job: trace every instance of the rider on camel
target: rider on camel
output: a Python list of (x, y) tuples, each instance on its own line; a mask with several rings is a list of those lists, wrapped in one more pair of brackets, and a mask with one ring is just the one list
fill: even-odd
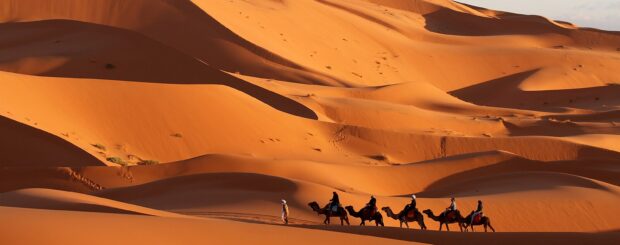
[(471, 225), (473, 225), (474, 220), (476, 216), (481, 215), (482, 215), (483, 205), (481, 200), (478, 200), (478, 204), (477, 208), (473, 213), (472, 211), (471, 219), (469, 223)]
[(403, 216), (407, 216), (408, 213), (413, 210), (416, 210), (417, 203), (416, 201), (416, 197), (413, 193), (411, 197), (412, 197), (410, 204), (407, 204), (404, 209), (399, 215), (398, 217), (400, 220)]
[(338, 208), (339, 206), (340, 208), (340, 203), (338, 194), (334, 191), (333, 194), (332, 199), (330, 201), (329, 207), (332, 212), (337, 212)]
[(366, 205), (366, 207), (370, 209), (367, 209), (374, 213), (375, 212), (377, 211), (376, 202), (376, 198), (373, 196), (372, 195), (370, 200)]
[(450, 213), (450, 212), (457, 211), (457, 208), (456, 201), (454, 197), (451, 198), (451, 203), (449, 207), (443, 212), (443, 215), (446, 215)]

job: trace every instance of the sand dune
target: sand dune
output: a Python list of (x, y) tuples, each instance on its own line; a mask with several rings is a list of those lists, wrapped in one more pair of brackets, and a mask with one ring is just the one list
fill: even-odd
[[(565, 21), (493, 10), (446, 0), (233, 0), (229, 1), (195, 0), (96, 0), (8, 0), (0, 2), (0, 213), (10, 222), (0, 228), (0, 243), (46, 244), (111, 243), (157, 244), (232, 243), (385, 243), (413, 242), (430, 243), (577, 243), (614, 244), (620, 229), (620, 168), (619, 124), (620, 33), (579, 27)], [(334, 191), (338, 191), (344, 204), (360, 208), (375, 194), (379, 204), (399, 211), (416, 193), (419, 208), (441, 212), (455, 196), (461, 211), (469, 213), (481, 199), (498, 233), (490, 234), (406, 230), (393, 227), (357, 227), (360, 221), (350, 216), (352, 227), (327, 226), (307, 205), (312, 200), (324, 205)], [(280, 202), (287, 198), (291, 212), (290, 226), (280, 226)], [(438, 229), (439, 224), (425, 217), (430, 230)], [(398, 221), (385, 217), (386, 226), (398, 226)]]
[[(2, 225), (3, 241), (14, 243), (18, 242), (54, 244), (81, 244), (85, 241), (93, 239), (90, 243), (95, 244), (123, 243), (128, 242), (143, 244), (173, 244), (177, 243), (190, 244), (202, 244), (206, 241), (225, 243), (254, 243), (287, 244), (291, 242), (287, 239), (276, 234), (285, 234), (296, 237), (303, 238), (303, 243), (312, 244), (339, 241), (351, 241), (362, 244), (372, 244), (389, 242), (394, 244), (405, 243), (395, 240), (343, 233), (337, 233), (280, 226), (268, 226), (220, 220), (207, 220), (167, 218), (125, 215), (41, 210), (32, 209), (0, 207), (3, 216), (12, 221), (11, 225)], [(65, 232), (53, 233), (43, 232), (35, 236), (29, 236), (29, 230), (43, 230), (51, 226), (56, 227), (60, 230), (74, 230), (79, 228), (82, 232)], [(131, 235), (118, 235), (100, 236), (101, 231), (117, 232), (121, 233), (131, 230)], [(56, 220), (63, 220), (62, 224), (58, 225)], [(32, 238), (24, 242), (25, 236)], [(37, 222), (31, 223), (34, 218)], [(175, 229), (171, 230), (171, 224)], [(217, 230), (217, 234), (212, 233)]]
[[(190, 244), (201, 243), (205, 240), (216, 240), (224, 243), (247, 242), (263, 242), (273, 244), (288, 244), (289, 241), (284, 241), (278, 236), (272, 236), (274, 230), (265, 229), (260, 225), (217, 220), (194, 220), (136, 216), (108, 215), (61, 211), (55, 212), (39, 210), (1, 207), (2, 213), (15, 222), (10, 226), (3, 226), (2, 233), (6, 241), (22, 241), (28, 229), (43, 228), (50, 225), (59, 225), (48, 221), (62, 218), (67, 221), (59, 228), (74, 229), (79, 226), (85, 231), (77, 234), (63, 233), (52, 234), (48, 233), (42, 233), (32, 239), (32, 243), (65, 244), (78, 244), (95, 236), (99, 239), (92, 240), (92, 244), (107, 244), (113, 242), (124, 242), (133, 241), (137, 243), (160, 244), (180, 243)], [(404, 241), (416, 240), (422, 243), (435, 243), (458, 244), (465, 240), (477, 243), (485, 242), (489, 243), (500, 242), (507, 244), (518, 244), (526, 241), (533, 244), (546, 244), (550, 242), (569, 243), (576, 240), (601, 244), (612, 242), (619, 237), (617, 232), (603, 233), (498, 233), (492, 234), (470, 233), (450, 233), (431, 231), (424, 232), (418, 231), (407, 231), (396, 228), (348, 227), (326, 226), (309, 229), (299, 229), (309, 227), (290, 228), (279, 226), (273, 226), (277, 234), (284, 233), (304, 238), (299, 242), (311, 244), (319, 242), (348, 241), (364, 244), (373, 244), (379, 242), (398, 244), (399, 240)], [(131, 229), (135, 227), (143, 227), (148, 225), (153, 229), (136, 229), (131, 236), (116, 235), (112, 236), (97, 236), (101, 230), (109, 230), (110, 226), (120, 229)], [(215, 230), (223, 230), (217, 237), (204, 231)], [(169, 224), (175, 224), (176, 232), (169, 232)], [(24, 222), (33, 219), (41, 220), (33, 224)], [(238, 236), (240, 230), (245, 236)], [(370, 236), (376, 236), (385, 238), (374, 238)]]
[(145, 208), (133, 205), (77, 193), (46, 189), (22, 189), (17, 191), (1, 193), (0, 205), (11, 207), (20, 207), (42, 209), (79, 211), (98, 212), (103, 213), (138, 214), (162, 217), (179, 218), (186, 218), (191, 219), (191, 216), (185, 216), (167, 212)]
[[(101, 162), (81, 149), (71, 144), (56, 136), (24, 124), (0, 116), (0, 144), (3, 148), (3, 154), (0, 154), (0, 167), (40, 167), (69, 166), (74, 167), (79, 166), (98, 165), (102, 165)], [(28, 117), (25, 121), (31, 121)], [(36, 127), (37, 122), (29, 122), (34, 123)]]
[[(306, 203), (312, 199), (324, 203), (332, 190), (346, 191), (341, 196), (347, 204), (362, 205), (371, 193), (378, 196), (380, 205), (398, 207), (404, 204), (409, 193), (417, 193), (420, 197), (420, 208), (441, 210), (450, 196), (458, 197), (464, 210), (473, 209), (476, 198), (483, 198), (489, 205), (487, 214), (494, 217), (496, 225), (507, 231), (569, 231), (574, 230), (605, 231), (614, 230), (616, 218), (600, 219), (616, 207), (610, 206), (620, 195), (617, 185), (617, 172), (608, 164), (585, 165), (581, 162), (551, 163), (532, 162), (502, 152), (490, 152), (393, 167), (363, 167), (288, 161), (275, 162), (244, 157), (212, 156), (198, 158), (187, 161), (154, 166), (141, 166), (128, 168), (125, 175), (119, 174), (121, 170), (102, 167), (89, 167), (81, 170), (79, 174), (107, 188), (95, 194), (103, 197), (157, 209), (172, 210), (186, 214), (242, 220), (255, 220), (258, 214), (271, 214), (272, 218), (262, 222), (277, 222), (277, 210), (273, 209), (280, 198), (286, 198), (296, 216), (303, 223), (318, 224), (321, 220), (307, 208)], [(582, 210), (591, 210), (565, 217), (562, 210)], [(435, 229), (438, 224), (427, 220), (429, 228)], [(540, 215), (549, 217), (547, 222), (539, 221)], [(337, 177), (333, 172), (348, 173), (343, 177)], [(519, 216), (508, 215), (518, 209)], [(566, 199), (565, 195), (570, 195), (572, 202)], [(368, 173), (372, 173), (373, 178), (368, 178)], [(588, 177), (581, 177), (574, 174), (581, 174)], [(387, 224), (396, 225), (393, 220)], [(598, 223), (603, 220), (611, 223)], [(531, 205), (542, 208), (533, 209)], [(428, 174), (419, 175), (420, 171)]]

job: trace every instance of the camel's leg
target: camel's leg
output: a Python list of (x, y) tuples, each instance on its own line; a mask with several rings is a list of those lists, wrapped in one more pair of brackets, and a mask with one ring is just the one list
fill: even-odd
[(450, 231), (449, 226), (448, 222), (447, 224), (446, 222), (445, 224), (447, 231)]
[[(408, 222), (406, 221), (404, 222), (407, 228), (408, 229), (409, 229)], [(401, 226), (402, 228), (402, 223)]]
[(442, 230), (443, 223), (440, 222), (439, 232), (440, 231)]
[(492, 231), (495, 232), (495, 230), (492, 226), (489, 220), (488, 224), (489, 228), (491, 228)]

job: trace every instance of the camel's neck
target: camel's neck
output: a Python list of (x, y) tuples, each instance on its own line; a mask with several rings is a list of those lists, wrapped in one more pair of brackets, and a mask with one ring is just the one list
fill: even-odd
[(325, 212), (326, 211), (322, 209), (317, 205), (318, 206), (314, 206), (313, 209), (313, 210), (319, 214), (324, 214)]
[(435, 214), (431, 212), (428, 214), (429, 218), (430, 218), (436, 221), (440, 220), (439, 219), (439, 217), (434, 215)]
[(354, 208), (349, 208), (349, 210), (348, 210), (352, 216), (357, 217), (361, 216), (360, 215), (358, 211), (357, 213)]
[(398, 219), (397, 215), (394, 213), (393, 212), (391, 209), (386, 209), (386, 214), (392, 218), (394, 219)]

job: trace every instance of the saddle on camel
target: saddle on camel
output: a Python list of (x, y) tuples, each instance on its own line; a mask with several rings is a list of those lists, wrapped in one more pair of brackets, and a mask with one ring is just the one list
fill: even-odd
[(349, 222), (347, 212), (341, 205), (340, 203), (338, 194), (334, 191), (329, 203), (322, 208), (320, 206), (317, 202), (312, 202), (308, 204), (313, 211), (317, 212), (318, 215), (325, 215), (325, 219), (323, 223), (326, 224), (330, 224), (330, 219), (332, 216), (339, 217), (342, 225), (346, 222), (349, 226)]
[(407, 207), (403, 210), (397, 214), (396, 214), (392, 211), (390, 207), (383, 207), (382, 209), (386, 214), (389, 217), (400, 222), (400, 226), (402, 229), (403, 224), (403, 222), (408, 229), (409, 227), (408, 222), (414, 222), (414, 221), (418, 223), (422, 230), (426, 230), (427, 229), (424, 223), (424, 218), (422, 214), (416, 209), (412, 209), (406, 212), (407, 208)]
[(492, 226), (489, 218), (483, 215), (483, 208), (482, 201), (478, 199), (478, 205), (476, 210), (471, 212), (468, 216), (462, 219), (461, 223), (465, 224), (464, 225), (465, 231), (468, 231), (468, 227), (471, 227), (472, 231), (474, 231), (474, 226), (478, 226), (482, 225), (484, 228), (486, 233), (487, 231), (487, 226), (489, 229), (490, 227), (493, 232), (495, 232), (495, 230)]
[(361, 221), (360, 225), (365, 225), (365, 221), (375, 221), (376, 225), (379, 226), (384, 226), (382, 214), (378, 212), (376, 205), (376, 200), (373, 195), (371, 198), (369, 202), (365, 207), (358, 211), (354, 211), (356, 210), (352, 207), (354, 206), (347, 206), (344, 208), (348, 211), (351, 216), (356, 217), (361, 219)]
[(443, 212), (438, 216), (434, 215), (434, 213), (429, 209), (423, 211), (429, 218), (434, 220), (440, 223), (439, 229), (441, 232), (441, 230), (444, 224), (449, 232), (449, 227), (448, 225), (452, 223), (458, 223), (459, 225), (460, 230), (462, 231), (462, 217), (460, 213), (456, 207), (456, 203), (455, 198), (451, 198), (451, 203), (449, 207)]

